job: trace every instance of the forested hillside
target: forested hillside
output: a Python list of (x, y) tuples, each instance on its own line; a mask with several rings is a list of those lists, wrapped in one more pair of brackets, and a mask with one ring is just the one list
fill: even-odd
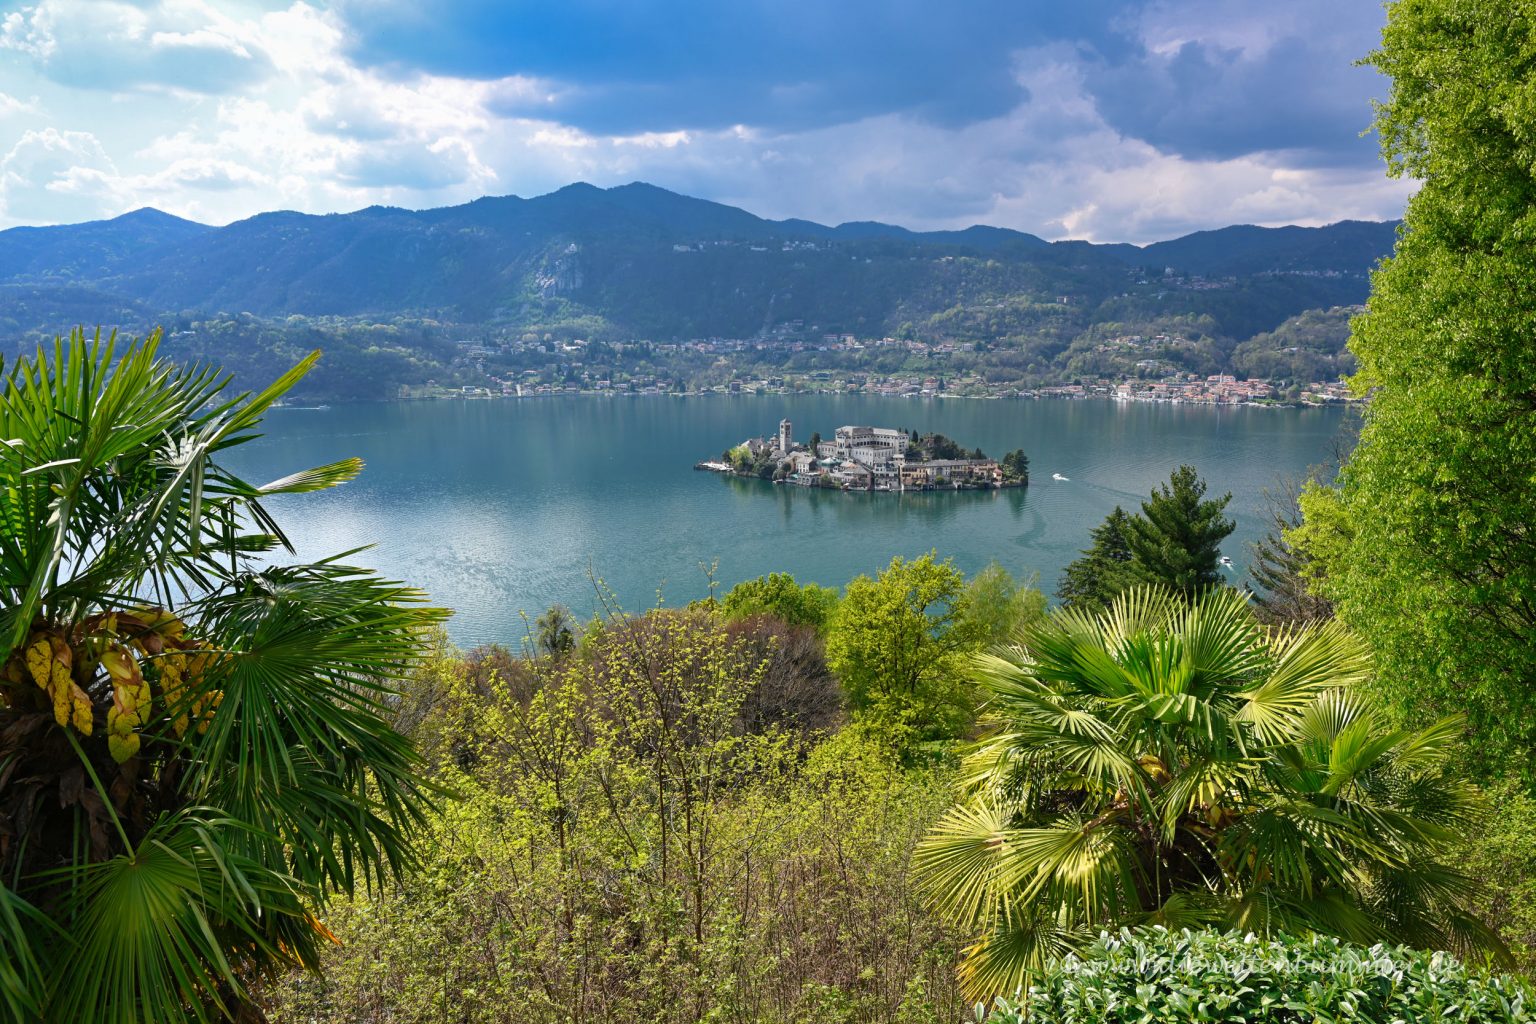
[[(1395, 224), (1346, 222), (1323, 228), (1233, 227), (1146, 246), (1049, 243), (1029, 234), (989, 227), (924, 234), (885, 224), (764, 220), (744, 211), (638, 183), (606, 190), (579, 183), (537, 198), (487, 197), (462, 206), (421, 211), (374, 207), (344, 215), (264, 214), (216, 229), (145, 209), (106, 222), (0, 231), (0, 321), (14, 351), (50, 334), (62, 322), (118, 326), (137, 332), (164, 324), (171, 351), (270, 369), (313, 341), (342, 354), (354, 383), (335, 392), (344, 397), (379, 397), (400, 384), (453, 376), (453, 341), (493, 348), (531, 339), (674, 343), (707, 338), (752, 339), (802, 347), (831, 334), (973, 346), (992, 353), (979, 367), (1028, 384), (1092, 369), (1079, 343), (1120, 334), (1174, 334), (1199, 350), (1195, 358), (1166, 360), (1171, 367), (1199, 373), (1230, 369), (1234, 347), (1301, 314), (1362, 302), (1372, 265), (1392, 250)], [(427, 323), (436, 342), (353, 351), (353, 335), (411, 331)], [(1293, 369), (1333, 369), (1317, 361), (1291, 361)], [(229, 322), (260, 324), (231, 338)]]

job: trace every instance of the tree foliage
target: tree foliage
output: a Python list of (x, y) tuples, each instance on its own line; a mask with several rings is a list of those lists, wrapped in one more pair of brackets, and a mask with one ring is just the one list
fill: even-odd
[(819, 634), (825, 631), (838, 602), (838, 592), (834, 589), (819, 586), (813, 583), (799, 584), (789, 573), (776, 572), (736, 584), (722, 599), (721, 607), (727, 619), (740, 619), (763, 614), (771, 615), (788, 625), (813, 627)]
[(548, 608), (534, 623), (533, 641), (538, 650), (544, 654), (553, 657), (560, 657), (570, 652), (575, 645), (575, 634), (572, 627), (576, 624), (571, 612), (564, 605), (556, 604)]
[(752, 620), (725, 622), (705, 608), (610, 617), (565, 659), (451, 656), (422, 670), (403, 697), (431, 766), (463, 798), (444, 807), (427, 828), (425, 870), (338, 908), (330, 920), (343, 944), (326, 951), (324, 977), (293, 974), (268, 994), (277, 1019), (346, 1022), (387, 1019), (401, 1024), (771, 1020), (820, 1024), (952, 1021), (965, 1011), (954, 982), (954, 943), (910, 885), (911, 850), (948, 801), (946, 775), (904, 770), (887, 752), (849, 732), (827, 739), (799, 735), (762, 713), (773, 673)]
[(962, 676), (960, 657), (974, 650), (986, 637), (986, 625), (963, 614), (964, 576), (949, 560), (939, 561), (931, 554), (909, 561), (898, 556), (874, 579), (861, 575), (850, 582), (835, 615), (827, 646), (828, 660), (842, 682), (852, 711), (902, 745), (958, 736), (974, 715), (974, 699)]
[(1152, 924), (1214, 926), (1261, 933), (1326, 933), (1366, 943), (1388, 940), (1425, 948), (1504, 952), (1499, 941), (1465, 907), (1473, 883), (1447, 861), (1459, 831), (1474, 819), (1477, 792), (1446, 769), (1460, 722), (1451, 718), (1416, 730), (1394, 730), (1381, 720), (1357, 687), (1371, 670), (1367, 648), (1334, 622), (1272, 633), (1257, 623), (1242, 594), (1224, 588), (1189, 602), (1170, 592), (1142, 588), (1123, 594), (1105, 614), (1060, 609), (1006, 653), (979, 656), (974, 669), (988, 692), (994, 731), (966, 760), (960, 804), (946, 815), (919, 850), (918, 864), (936, 903), (976, 937), (963, 962), (963, 983), (974, 998), (1013, 992), (1033, 970), (1092, 940), (1104, 928)]
[(1308, 554), (1295, 543), (1295, 531), (1303, 524), (1299, 502), (1302, 485), (1288, 481), (1265, 493), (1268, 530), (1252, 547), (1254, 559), (1250, 572), (1254, 585), (1254, 604), (1259, 615), (1266, 623), (1275, 624), (1324, 620), (1333, 617), (1332, 605), (1308, 580), (1314, 566)]
[(1236, 527), (1223, 513), (1232, 495), (1206, 500), (1207, 486), (1192, 466), (1182, 465), (1171, 474), (1169, 482), (1155, 489), (1148, 500), (1141, 503), (1141, 514), (1126, 520), (1124, 534), (1136, 573), (1142, 582), (1168, 587), (1189, 598), (1224, 581), (1219, 561), (1221, 543)]
[(413, 834), (427, 815), (430, 794), (412, 749), (381, 714), (391, 680), (411, 666), (423, 629), (439, 615), (420, 607), (421, 594), (337, 561), (253, 566), (287, 546), (265, 499), (320, 490), (353, 478), (362, 466), (351, 458), (257, 486), (228, 471), (223, 454), (253, 437), (262, 413), (309, 370), (318, 352), (258, 394), (227, 397), (227, 379), (210, 369), (176, 367), (157, 359), (158, 335), (123, 348), (77, 333), (11, 368), (0, 387), (0, 864), (0, 1019), (57, 1021), (210, 1020), (242, 1012), (253, 975), (279, 966), (314, 965), (327, 934), (313, 915), (331, 895), (381, 881), (414, 860)]
[(1028, 457), (1022, 449), (1016, 449), (1006, 454), (1001, 461), (1000, 465), (1005, 483), (1013, 483), (1025, 485), (1029, 483), (1030, 464)]
[(1045, 612), (1046, 600), (1044, 595), (1028, 582), (1022, 583), (995, 561), (967, 580), (959, 601), (959, 611), (965, 622), (975, 630), (977, 648), (1012, 641), (1019, 632), (1039, 619)]
[(1091, 546), (1081, 552), (1081, 556), (1065, 568), (1055, 595), (1066, 605), (1091, 610), (1106, 609), (1114, 597), (1135, 584), (1137, 578), (1127, 535), (1130, 516), (1117, 505), (1101, 525), (1090, 530)]
[(1536, 5), (1527, 0), (1400, 0), (1391, 5), (1381, 47), (1367, 62), (1391, 78), (1389, 98), (1378, 107), (1376, 125), (1391, 172), (1421, 183), (1409, 203), (1395, 254), (1375, 274), (1366, 312), (1354, 321), (1351, 347), (1361, 365), (1352, 385), (1372, 397), (1358, 447), (1343, 468), (1337, 493), (1316, 489), (1303, 499), (1307, 523), (1299, 540), (1316, 554), (1322, 591), (1379, 652), (1386, 688), (1406, 721), (1460, 707), (1469, 713), (1480, 770), (1493, 773), (1510, 760), (1529, 782), (1536, 739), (1536, 531), (1536, 298), (1529, 285), (1536, 273), (1536, 167), (1531, 158), (1532, 91), (1536, 67)]

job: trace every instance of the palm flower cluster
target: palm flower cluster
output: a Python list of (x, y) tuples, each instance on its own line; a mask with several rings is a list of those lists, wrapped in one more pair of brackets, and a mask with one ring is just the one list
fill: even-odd
[(51, 711), (57, 725), (88, 737), (95, 733), (98, 705), (103, 707), (109, 753), (118, 765), (137, 754), (141, 747), (141, 728), (151, 721), (157, 697), (170, 720), (174, 737), (183, 738), (192, 723), (204, 734), (223, 695), (218, 690), (200, 685), (204, 671), (217, 652), (201, 650), (186, 634), (184, 622), (166, 610), (146, 607), (127, 612), (110, 612), (89, 616), (70, 631), (43, 628), (32, 631), (0, 670), (0, 700), (9, 708)]

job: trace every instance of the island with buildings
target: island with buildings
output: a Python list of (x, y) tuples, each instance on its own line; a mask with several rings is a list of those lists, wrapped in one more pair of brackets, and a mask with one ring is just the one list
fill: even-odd
[(940, 433), (924, 434), (883, 427), (849, 425), (836, 428), (831, 441), (814, 432), (805, 444), (795, 442), (791, 421), (782, 419), (775, 437), (752, 437), (723, 452), (719, 460), (706, 460), (695, 465), (699, 469), (793, 485), (851, 491), (880, 491), (889, 492), (986, 489), (1028, 486), (1029, 479), (1028, 458), (1022, 450), (1014, 450), (999, 460), (990, 458), (978, 448), (968, 451)]

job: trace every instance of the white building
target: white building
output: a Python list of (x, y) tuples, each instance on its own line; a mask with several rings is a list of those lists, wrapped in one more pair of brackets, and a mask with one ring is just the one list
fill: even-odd
[(782, 455), (788, 455), (793, 451), (792, 428), (791, 421), (786, 418), (780, 421), (778, 433), (778, 452)]
[(885, 465), (896, 457), (904, 454), (908, 444), (908, 436), (901, 430), (864, 426), (843, 426), (837, 428), (834, 435), (834, 451), (837, 458), (875, 465)]

